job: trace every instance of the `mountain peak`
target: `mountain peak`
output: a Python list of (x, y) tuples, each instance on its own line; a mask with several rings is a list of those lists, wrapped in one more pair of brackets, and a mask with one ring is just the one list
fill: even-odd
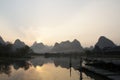
[(69, 44), (71, 42), (68, 40), (67, 41), (63, 41), (59, 44)]
[(74, 39), (73, 42), (75, 41), (79, 41), (76, 39)]
[(76, 43), (81, 43), (76, 39), (75, 39), (71, 42)]
[(32, 50), (36, 53), (45, 53), (50, 51), (50, 47), (43, 44), (44, 43), (39, 43), (35, 42), (34, 43), (31, 47)]
[(0, 37), (0, 44), (4, 45), (5, 43), (5, 42), (1, 36)]
[(20, 39), (16, 39), (14, 43), (19, 42), (21, 42)]
[(60, 44), (56, 42), (54, 46), (58, 46)]
[(102, 36), (98, 39), (98, 43), (97, 41), (96, 46), (97, 46), (102, 49), (108, 47), (115, 47), (116, 45), (109, 39), (104, 36)]
[(16, 39), (14, 43), (15, 44), (21, 44), (25, 45), (25, 43), (19, 39)]
[(35, 41), (32, 46), (34, 46), (38, 44), (37, 41)]
[(99, 40), (106, 40), (104, 39), (110, 40), (104, 36), (100, 36)]
[(16, 39), (13, 45), (13, 49), (16, 50), (17, 48), (21, 48), (26, 46), (24, 42), (23, 43), (20, 39)]

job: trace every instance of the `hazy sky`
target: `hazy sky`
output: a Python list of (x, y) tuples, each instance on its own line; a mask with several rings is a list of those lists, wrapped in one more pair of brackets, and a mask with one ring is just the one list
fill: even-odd
[(13, 41), (18, 38), (25, 42), (29, 45), (33, 44), (34, 41), (42, 42), (49, 45), (53, 45), (55, 42), (59, 42), (63, 41), (68, 40), (72, 41), (74, 39), (78, 39), (81, 43), (83, 46), (87, 46), (94, 45), (99, 37), (103, 35), (109, 38), (115, 42), (116, 44), (120, 44), (120, 0), (0, 0), (0, 35), (7, 41), (15, 42)]

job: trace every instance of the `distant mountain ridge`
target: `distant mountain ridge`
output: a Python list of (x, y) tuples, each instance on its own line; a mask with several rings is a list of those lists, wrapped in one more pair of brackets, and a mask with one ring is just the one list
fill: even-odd
[(103, 36), (101, 36), (98, 40), (98, 42), (94, 45), (97, 46), (101, 49), (109, 47), (116, 47), (116, 45), (109, 39)]
[(69, 41), (64, 41), (60, 43), (55, 43), (54, 48), (53, 46), (52, 52), (61, 52), (65, 53), (70, 52), (81, 52), (83, 49), (79, 41), (75, 39), (71, 42)]
[[(36, 53), (62, 53), (77, 52), (81, 52), (85, 50), (86, 49), (82, 47), (80, 42), (76, 39), (72, 40), (74, 41), (68, 41), (70, 40), (64, 41), (60, 42), (62, 43), (58, 43), (56, 42), (54, 46), (49, 46), (42, 44), (44, 43), (40, 43), (34, 42), (34, 43), (31, 47), (32, 50)], [(99, 51), (102, 50), (106, 50), (107, 52), (112, 51), (117, 51), (115, 50), (119, 51), (118, 49), (120, 48), (116, 46), (118, 45), (115, 45), (115, 43), (109, 39), (103, 36), (101, 36), (96, 43), (94, 49), (95, 50), (95, 49)], [(23, 48), (27, 46), (24, 42), (18, 39), (17, 38), (13, 44), (9, 42), (5, 42), (1, 36), (0, 37), (0, 46), (5, 46), (10, 45), (12, 46), (12, 50), (14, 51), (18, 49)], [(93, 49), (93, 48), (85, 48), (88, 49)], [(111, 49), (113, 50), (110, 50)]]
[(70, 52), (79, 52), (83, 51), (83, 49), (79, 41), (75, 39), (71, 42), (69, 41), (64, 41), (60, 43), (57, 43), (57, 41), (53, 47), (44, 45), (43, 43), (39, 43), (35, 42), (34, 43), (31, 47), (32, 50), (36, 53), (45, 53), (50, 52), (54, 53), (55, 51), (55, 53), (60, 52), (61, 54), (61, 52), (65, 53)]
[(36, 53), (43, 53), (50, 52), (52, 47), (44, 45), (45, 44), (41, 43), (34, 42), (32, 46), (31, 47), (32, 50)]

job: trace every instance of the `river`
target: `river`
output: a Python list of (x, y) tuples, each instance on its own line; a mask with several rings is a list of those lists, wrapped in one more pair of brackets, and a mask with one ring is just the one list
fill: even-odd
[(6, 60), (4, 61), (0, 60), (0, 80), (100, 80), (103, 79), (99, 76), (92, 74), (90, 76), (90, 73), (80, 72), (78, 69), (80, 65), (80, 59), (76, 57), (72, 58), (73, 57), (47, 57), (41, 56), (37, 56), (31, 59), (25, 60), (18, 60), (12, 61), (14, 60), (10, 61)]

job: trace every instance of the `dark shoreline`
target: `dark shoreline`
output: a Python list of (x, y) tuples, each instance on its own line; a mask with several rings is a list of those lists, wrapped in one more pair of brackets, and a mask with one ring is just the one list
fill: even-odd
[[(107, 77), (103, 75), (96, 73), (95, 72), (83, 67), (82, 68), (82, 72), (84, 72), (84, 73), (92, 78), (94, 78), (96, 80), (113, 80), (111, 79), (110, 79)], [(79, 71), (80, 71), (80, 70), (79, 69)]]

